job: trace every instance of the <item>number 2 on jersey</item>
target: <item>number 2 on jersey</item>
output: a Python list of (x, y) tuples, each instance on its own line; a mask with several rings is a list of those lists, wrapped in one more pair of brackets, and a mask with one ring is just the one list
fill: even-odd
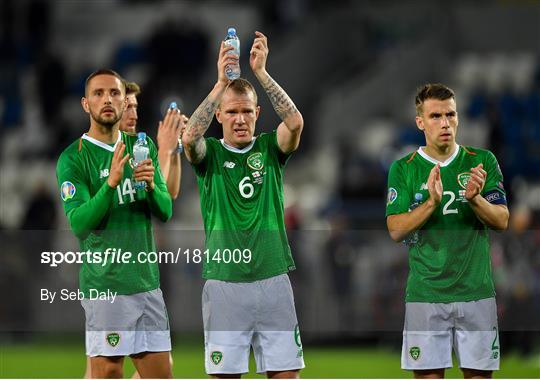
[(458, 214), (458, 210), (457, 208), (449, 209), (450, 205), (455, 201), (456, 197), (453, 191), (444, 191), (442, 196), (446, 195), (450, 196), (450, 198), (443, 208), (443, 215), (454, 214)]

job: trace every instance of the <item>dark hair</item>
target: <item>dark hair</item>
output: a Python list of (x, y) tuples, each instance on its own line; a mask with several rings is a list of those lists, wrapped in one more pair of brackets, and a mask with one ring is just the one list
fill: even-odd
[(137, 83), (133, 82), (127, 82), (125, 83), (126, 91), (126, 95), (132, 95), (132, 94), (136, 96), (140, 94), (141, 92), (140, 86)]
[(91, 80), (95, 77), (99, 75), (108, 75), (113, 76), (119, 79), (121, 83), (125, 94), (126, 88), (126, 83), (122, 76), (115, 71), (110, 69), (98, 69), (92, 73), (86, 78), (85, 83), (85, 95), (87, 95), (88, 86)]
[(254, 96), (255, 104), (257, 104), (258, 97), (255, 89), (253, 85), (247, 80), (242, 78), (239, 78), (234, 80), (228, 85), (228, 89), (234, 90), (233, 91), (237, 94), (247, 94), (249, 90), (250, 91), (252, 92)]
[(424, 102), (429, 99), (446, 100), (451, 98), (455, 99), (455, 95), (453, 90), (445, 85), (440, 83), (430, 83), (424, 85), (418, 89), (415, 99), (416, 113), (418, 116), (422, 114), (422, 107)]

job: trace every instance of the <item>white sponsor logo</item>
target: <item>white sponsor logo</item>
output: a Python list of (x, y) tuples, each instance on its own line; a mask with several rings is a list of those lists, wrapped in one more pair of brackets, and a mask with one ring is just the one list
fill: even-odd
[(235, 167), (235, 163), (233, 163), (235, 162), (225, 161), (223, 165), (223, 167), (225, 167), (231, 169)]
[(109, 169), (101, 169), (100, 172), (100, 179), (103, 178), (105, 178), (109, 176)]

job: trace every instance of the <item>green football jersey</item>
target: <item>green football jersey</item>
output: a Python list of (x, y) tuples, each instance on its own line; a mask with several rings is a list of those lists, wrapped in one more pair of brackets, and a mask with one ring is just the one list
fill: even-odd
[[(91, 288), (100, 291), (111, 290), (123, 295), (149, 291), (159, 287), (159, 273), (158, 264), (140, 263), (137, 256), (141, 252), (155, 252), (155, 246), (151, 218), (151, 214), (156, 214), (161, 220), (167, 220), (172, 212), (172, 203), (159, 167), (156, 148), (153, 142), (147, 137), (151, 158), (155, 167), (155, 190), (150, 192), (135, 189), (130, 162), (125, 165), (123, 178), (118, 186), (114, 189), (107, 184), (111, 162), (116, 144), (112, 146), (94, 139), (85, 134), (62, 152), (57, 164), (57, 179), (65, 212), (71, 227), (78, 238), (82, 252), (100, 253), (102, 261), (96, 262), (97, 256), (93, 256), (91, 264), (88, 259), (84, 259), (79, 272), (79, 288), (87, 297)], [(106, 252), (112, 253), (115, 249), (117, 253), (131, 252), (132, 256), (128, 263), (112, 262), (112, 256), (107, 257), (107, 262), (103, 263)], [(121, 140), (126, 144), (125, 152), (133, 156), (133, 146), (137, 138), (120, 132), (117, 143)]]
[[(207, 154), (201, 163), (193, 165), (196, 173), (200, 195), (201, 210), (206, 234), (206, 255), (203, 266), (203, 278), (242, 282), (249, 282), (275, 276), (294, 269), (294, 264), (287, 238), (284, 221), (283, 194), (283, 170), (290, 155), (283, 154), (277, 144), (277, 136), (275, 131), (271, 133), (262, 133), (248, 146), (241, 150), (226, 145), (222, 139), (206, 138)], [(251, 256), (250, 260), (239, 259), (241, 254), (249, 252)]]
[[(465, 191), (471, 169), (481, 163), (487, 174), (486, 181), (482, 194), (489, 202), (497, 204), (506, 204), (502, 173), (494, 155), (487, 150), (458, 146), (454, 154), (441, 164), (440, 170), (443, 187), (443, 196), (440, 204), (420, 230), (413, 232), (405, 241), (409, 246), (409, 272), (406, 293), (406, 302), (436, 302), (443, 303), (484, 299), (495, 295), (491, 267), (488, 227), (479, 220), (465, 198)], [(437, 161), (430, 157), (421, 149), (393, 163), (390, 169), (388, 180), (388, 197), (386, 209), (386, 216), (408, 212), (427, 200), (429, 196), (427, 182), (430, 172)]]

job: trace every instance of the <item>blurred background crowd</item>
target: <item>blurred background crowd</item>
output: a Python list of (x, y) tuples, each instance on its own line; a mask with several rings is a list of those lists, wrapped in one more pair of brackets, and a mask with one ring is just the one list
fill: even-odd
[[(408, 270), (406, 246), (393, 243), (387, 234), (385, 221), (386, 177), (391, 162), (423, 144), (424, 136), (414, 125), (414, 96), (416, 88), (425, 82), (442, 82), (455, 89), (460, 120), (457, 143), (493, 150), (504, 174), (511, 215), (509, 231), (492, 235), (492, 261), (499, 307), (499, 322), (508, 346), (530, 353), (540, 341), (540, 5), (534, 1), (423, 2), (320, 0), (215, 1), (157, 0), (76, 1), (4, 0), (0, 4), (0, 223), (1, 227), (0, 284), (7, 297), (0, 305), (0, 336), (9, 339), (7, 332), (58, 331), (83, 331), (83, 310), (77, 302), (47, 304), (39, 300), (39, 288), (77, 288), (77, 264), (51, 268), (39, 262), (40, 252), (76, 250), (79, 246), (67, 226), (56, 184), (55, 165), (61, 151), (90, 127), (80, 104), (86, 76), (97, 68), (109, 67), (141, 85), (138, 128), (155, 138), (157, 126), (168, 104), (174, 99), (184, 113), (191, 114), (215, 83), (217, 49), (229, 26), (236, 26), (242, 45), (241, 66), (245, 77), (256, 83), (247, 63), (255, 29), (264, 32), (269, 40), (268, 72), (284, 87), (304, 115), (305, 125), (301, 146), (289, 163), (285, 175), (286, 221), (298, 270), (291, 275), (304, 340), (346, 342), (364, 340), (400, 345), (404, 308), (404, 289)], [(184, 261), (161, 266), (162, 284), (169, 310), (172, 332), (200, 332), (201, 267)], [(203, 247), (203, 234), (195, 176), (184, 159), (180, 198), (175, 202), (172, 222), (156, 225), (159, 251)], [(257, 84), (262, 111), (257, 126), (259, 132), (273, 130), (280, 121)], [(222, 132), (215, 120), (207, 133), (218, 138)]]

